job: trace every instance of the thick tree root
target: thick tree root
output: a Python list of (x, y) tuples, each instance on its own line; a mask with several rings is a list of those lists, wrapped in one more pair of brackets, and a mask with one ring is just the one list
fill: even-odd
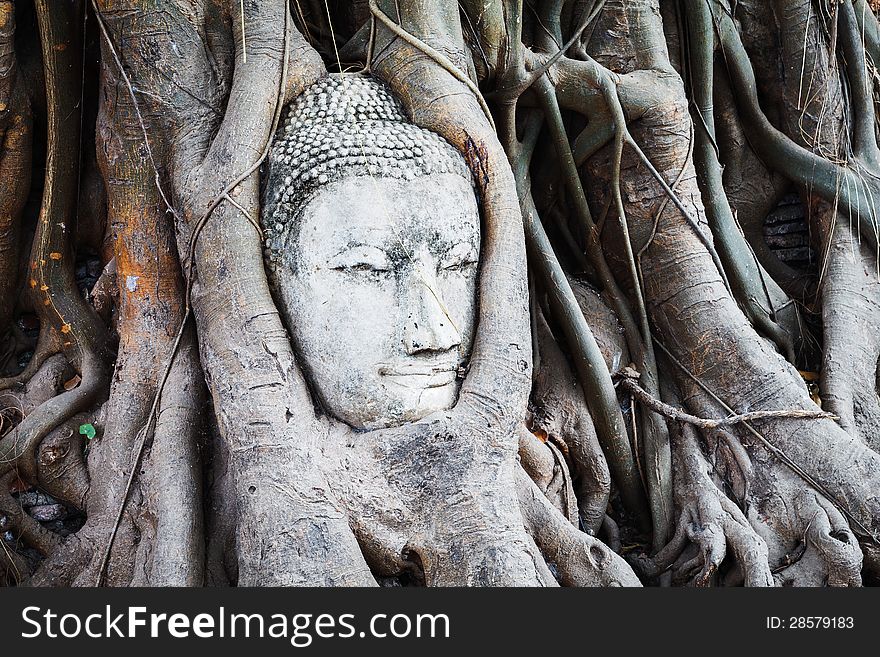
[[(519, 466), (513, 484), (506, 473), (484, 480), (483, 467), (460, 470), (465, 463), (456, 453), (473, 453), (472, 448), (462, 448), (434, 433), (425, 433), (414, 440), (378, 442), (363, 435), (327, 454), (328, 463), (339, 463), (333, 480), (337, 497), (345, 502), (350, 524), (376, 577), (394, 577), (406, 574), (411, 581), (433, 586), (490, 585), (555, 585), (555, 581), (544, 561), (552, 565), (558, 582), (567, 586), (641, 585), (628, 564), (598, 540), (578, 530)], [(411, 474), (413, 462), (420, 464), (415, 475)]]
[(86, 415), (82, 415), (50, 432), (39, 446), (37, 468), (39, 486), (53, 497), (80, 511), (85, 510), (90, 484), (90, 479), (83, 450), (83, 436), (78, 432), (78, 427), (94, 419)]
[(19, 70), (15, 49), (16, 26), (15, 13), (15, 3), (9, 0), (1, 0), (0, 5), (0, 179), (3, 183), (0, 193), (0, 336), (5, 333), (11, 321), (16, 302), (19, 274), (19, 259), (21, 227), (21, 215), (28, 197), (31, 180), (32, 148), (32, 118), (29, 98), (24, 77)]
[(591, 587), (600, 586), (641, 586), (640, 581), (625, 560), (597, 539), (577, 530), (548, 501), (524, 472), (517, 473), (517, 490), (520, 508), (526, 529), (541, 551), (542, 555), (553, 568), (560, 583), (565, 586)]
[(825, 257), (826, 269), (824, 278), (822, 307), (825, 345), (821, 375), (821, 395), (824, 408), (838, 415), (840, 425), (851, 434), (863, 440), (875, 451), (880, 453), (880, 399), (877, 386), (877, 367), (880, 356), (880, 280), (874, 266), (875, 256), (857, 242), (843, 216), (838, 216), (837, 224), (831, 227), (831, 246)]
[[(781, 586), (860, 586), (863, 554), (858, 541), (845, 518), (835, 506), (772, 457), (753, 452), (755, 473), (749, 497), (748, 517), (750, 522), (765, 539), (769, 553), (769, 559), (775, 578)], [(864, 496), (871, 494), (865, 489)]]
[(335, 494), (345, 505), (350, 525), (374, 574), (385, 577), (408, 572), (428, 586), (546, 586), (556, 584), (532, 539), (525, 533), (516, 494), (513, 468), (520, 470), (515, 461), (501, 456), (517, 444), (515, 434), (502, 442), (483, 434), (478, 425), (456, 428), (449, 427), (450, 418), (439, 417), (396, 430), (386, 430), (353, 436), (340, 433), (336, 448), (325, 455)]
[(675, 533), (669, 544), (652, 557), (640, 557), (636, 567), (651, 578), (671, 568), (675, 581), (692, 583), (698, 586), (705, 586), (715, 582), (717, 571), (729, 554), (733, 560), (733, 567), (747, 586), (774, 586), (768, 559), (768, 548), (763, 538), (755, 532), (738, 506), (720, 490), (710, 477), (712, 467), (702, 453), (696, 431), (691, 425), (680, 425), (674, 436), (673, 454), (675, 459), (675, 495), (680, 514)]
[[(580, 386), (544, 319), (542, 313), (537, 314), (537, 349), (539, 356), (533, 389), (531, 409), (532, 413), (531, 429), (562, 441), (572, 464), (580, 520), (586, 532), (595, 535), (602, 523), (607, 508), (611, 485), (610, 474), (605, 455), (602, 451)], [(629, 359), (625, 344), (616, 330), (617, 323), (613, 315), (592, 291), (585, 291), (577, 297), (590, 325), (596, 327), (594, 334), (609, 368), (616, 368)]]

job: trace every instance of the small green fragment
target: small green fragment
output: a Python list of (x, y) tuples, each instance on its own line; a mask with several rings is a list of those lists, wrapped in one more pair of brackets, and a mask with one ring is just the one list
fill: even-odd
[(96, 434), (95, 427), (90, 423), (80, 425), (79, 429), (79, 433), (86, 436), (89, 441), (94, 438)]

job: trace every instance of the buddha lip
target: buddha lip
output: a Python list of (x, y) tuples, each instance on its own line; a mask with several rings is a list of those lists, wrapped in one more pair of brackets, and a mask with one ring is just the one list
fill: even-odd
[(380, 366), (378, 371), (381, 376), (398, 377), (423, 377), (437, 381), (432, 387), (439, 385), (445, 385), (454, 381), (457, 373), (457, 368), (455, 363), (444, 363), (435, 365), (412, 365)]

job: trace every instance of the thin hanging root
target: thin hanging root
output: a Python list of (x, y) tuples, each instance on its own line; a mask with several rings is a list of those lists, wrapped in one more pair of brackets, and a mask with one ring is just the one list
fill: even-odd
[(880, 24), (874, 11), (866, 0), (854, 0), (855, 15), (865, 52), (871, 57), (872, 62), (875, 66), (880, 65)]
[(517, 468), (516, 483), (521, 512), (526, 530), (535, 542), (546, 560), (555, 566), (561, 584), (565, 586), (642, 586), (631, 568), (624, 560), (600, 541), (576, 529), (541, 493), (522, 468)]
[(718, 156), (713, 105), (714, 77), (713, 67), (714, 35), (710, 9), (704, 0), (689, 0), (684, 4), (687, 21), (690, 83), (690, 94), (697, 121), (694, 161), (700, 173), (698, 179), (709, 223), (723, 263), (731, 282), (731, 291), (755, 328), (772, 340), (791, 363), (795, 361), (792, 338), (785, 329), (774, 321), (757, 299), (763, 298), (770, 309), (774, 306), (763, 284), (762, 274), (748, 244), (736, 223), (722, 182), (722, 171)]
[(622, 160), (626, 131), (625, 120), (616, 93), (609, 78), (603, 78), (603, 92), (609, 105), (616, 125), (614, 155), (612, 166), (612, 194), (620, 229), (623, 236), (624, 250), (634, 292), (642, 336), (646, 350), (654, 351), (651, 345), (651, 335), (642, 287), (632, 247), (621, 190), (621, 172)]
[(643, 346), (638, 338), (640, 332), (622, 290), (616, 281), (606, 260), (599, 238), (599, 229), (592, 217), (565, 129), (560, 109), (553, 86), (545, 74), (536, 84), (545, 118), (561, 162), (565, 184), (575, 205), (575, 213), (581, 224), (585, 237), (587, 257), (597, 273), (603, 289), (608, 295), (624, 329), (630, 351), (634, 356), (644, 351)]
[[(654, 394), (659, 395), (658, 375), (654, 350), (639, 270), (632, 246), (621, 189), (621, 171), (623, 151), (627, 132), (625, 118), (617, 96), (616, 87), (608, 76), (602, 78), (602, 90), (616, 125), (614, 157), (612, 165), (612, 195), (620, 228), (623, 238), (624, 251), (633, 289), (640, 326), (644, 357), (643, 368), (645, 372), (643, 379)], [(652, 511), (654, 529), (653, 544), (658, 549), (667, 540), (671, 527), (673, 511), (672, 502), (671, 476), (665, 479), (666, 472), (671, 469), (668, 429), (658, 414), (644, 413), (641, 418), (643, 427), (643, 446), (647, 467), (646, 477)], [(665, 464), (661, 468), (655, 464)]]
[(603, 83), (604, 94), (615, 121), (616, 130), (622, 131), (624, 141), (631, 147), (651, 174), (660, 185), (666, 194), (688, 223), (711, 256), (726, 287), (730, 292), (730, 285), (722, 263), (715, 247), (711, 240), (701, 229), (681, 200), (659, 172), (632, 136), (628, 128), (615, 84), (612, 88), (613, 81), (609, 80)]
[[(561, 164), (566, 185), (574, 201), (576, 212), (586, 233), (586, 245), (587, 255), (599, 276), (604, 291), (608, 294), (624, 329), (629, 349), (637, 364), (651, 382), (656, 380), (656, 362), (643, 335), (646, 322), (637, 323), (624, 294), (617, 282), (606, 260), (600, 239), (600, 229), (593, 220), (563, 122), (555, 89), (546, 74), (536, 84), (545, 118), (550, 128)], [(653, 416), (647, 416), (645, 420), (651, 443), (650, 454), (652, 466), (647, 477), (651, 516), (658, 545), (665, 539), (669, 532), (672, 513), (672, 482), (665, 427)], [(614, 456), (606, 452), (611, 468), (617, 467)]]
[(162, 198), (164, 205), (173, 216), (179, 220), (179, 215), (168, 198), (161, 184), (161, 178), (158, 165), (155, 160), (145, 122), (135, 95), (135, 91), (118, 55), (116, 48), (109, 34), (97, 4), (97, 0), (90, 0), (93, 13), (104, 40), (118, 69), (120, 76), (124, 82), (129, 93), (138, 123), (144, 137), (144, 147), (153, 169), (156, 188)]
[[(521, 203), (527, 249), (557, 318), (575, 355), (575, 370), (591, 413), (598, 438), (626, 505), (645, 523), (645, 501), (634, 456), (628, 442), (625, 426), (615, 394), (609, 386), (611, 382), (607, 367), (544, 229), (528, 187), (528, 168), (542, 123), (539, 115), (532, 115), (529, 119), (524, 141), (520, 144), (513, 129), (502, 130), (506, 142), (504, 147), (515, 173), (515, 179)], [(515, 121), (515, 107), (510, 105), (503, 126), (509, 129)], [(602, 250), (595, 244), (594, 255)], [(586, 220), (592, 222), (587, 207)], [(542, 86), (545, 82), (545, 76), (537, 83)], [(610, 273), (605, 262), (605, 270), (610, 278)]]
[[(640, 276), (643, 280), (641, 258), (653, 242), (657, 234), (659, 228), (660, 220), (669, 202), (669, 198), (665, 197), (655, 213), (651, 233), (639, 250), (636, 254), (636, 259)], [(678, 174), (670, 187), (675, 190), (684, 177), (687, 169), (687, 162), (692, 159), (693, 153), (694, 138), (693, 124), (691, 124), (690, 136), (687, 156)]]
[(531, 71), (517, 70), (514, 66), (508, 76), (514, 80), (513, 84), (508, 86), (500, 86), (489, 96), (503, 104), (512, 105), (543, 76), (547, 73), (552, 66), (579, 40), (583, 32), (596, 15), (595, 13), (586, 18), (574, 32), (568, 42), (560, 46), (555, 53), (538, 67)]
[[(840, 47), (845, 59), (846, 76), (849, 83), (852, 107), (852, 147), (855, 155), (874, 171), (880, 170), (880, 149), (877, 144), (875, 102), (873, 95), (873, 82), (869, 77), (864, 44), (860, 31), (859, 23), (852, 1), (840, 3), (836, 11)], [(872, 214), (876, 217), (876, 210), (872, 210)]]
[(646, 508), (633, 455), (627, 440), (625, 426), (605, 362), (553, 251), (536, 211), (530, 193), (524, 200), (523, 212), (530, 255), (542, 280), (544, 289), (550, 297), (550, 302), (565, 331), (566, 337), (574, 352), (576, 370), (596, 426), (598, 436), (626, 506), (641, 517)]

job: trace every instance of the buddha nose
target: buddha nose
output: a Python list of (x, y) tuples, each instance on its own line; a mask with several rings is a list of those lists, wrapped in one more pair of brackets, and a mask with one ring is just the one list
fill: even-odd
[(404, 331), (404, 345), (409, 356), (427, 352), (444, 352), (458, 346), (461, 342), (461, 336), (451, 320), (437, 291), (436, 279), (425, 277), (416, 277), (413, 283), (414, 289), (411, 295), (410, 313), (407, 319)]

